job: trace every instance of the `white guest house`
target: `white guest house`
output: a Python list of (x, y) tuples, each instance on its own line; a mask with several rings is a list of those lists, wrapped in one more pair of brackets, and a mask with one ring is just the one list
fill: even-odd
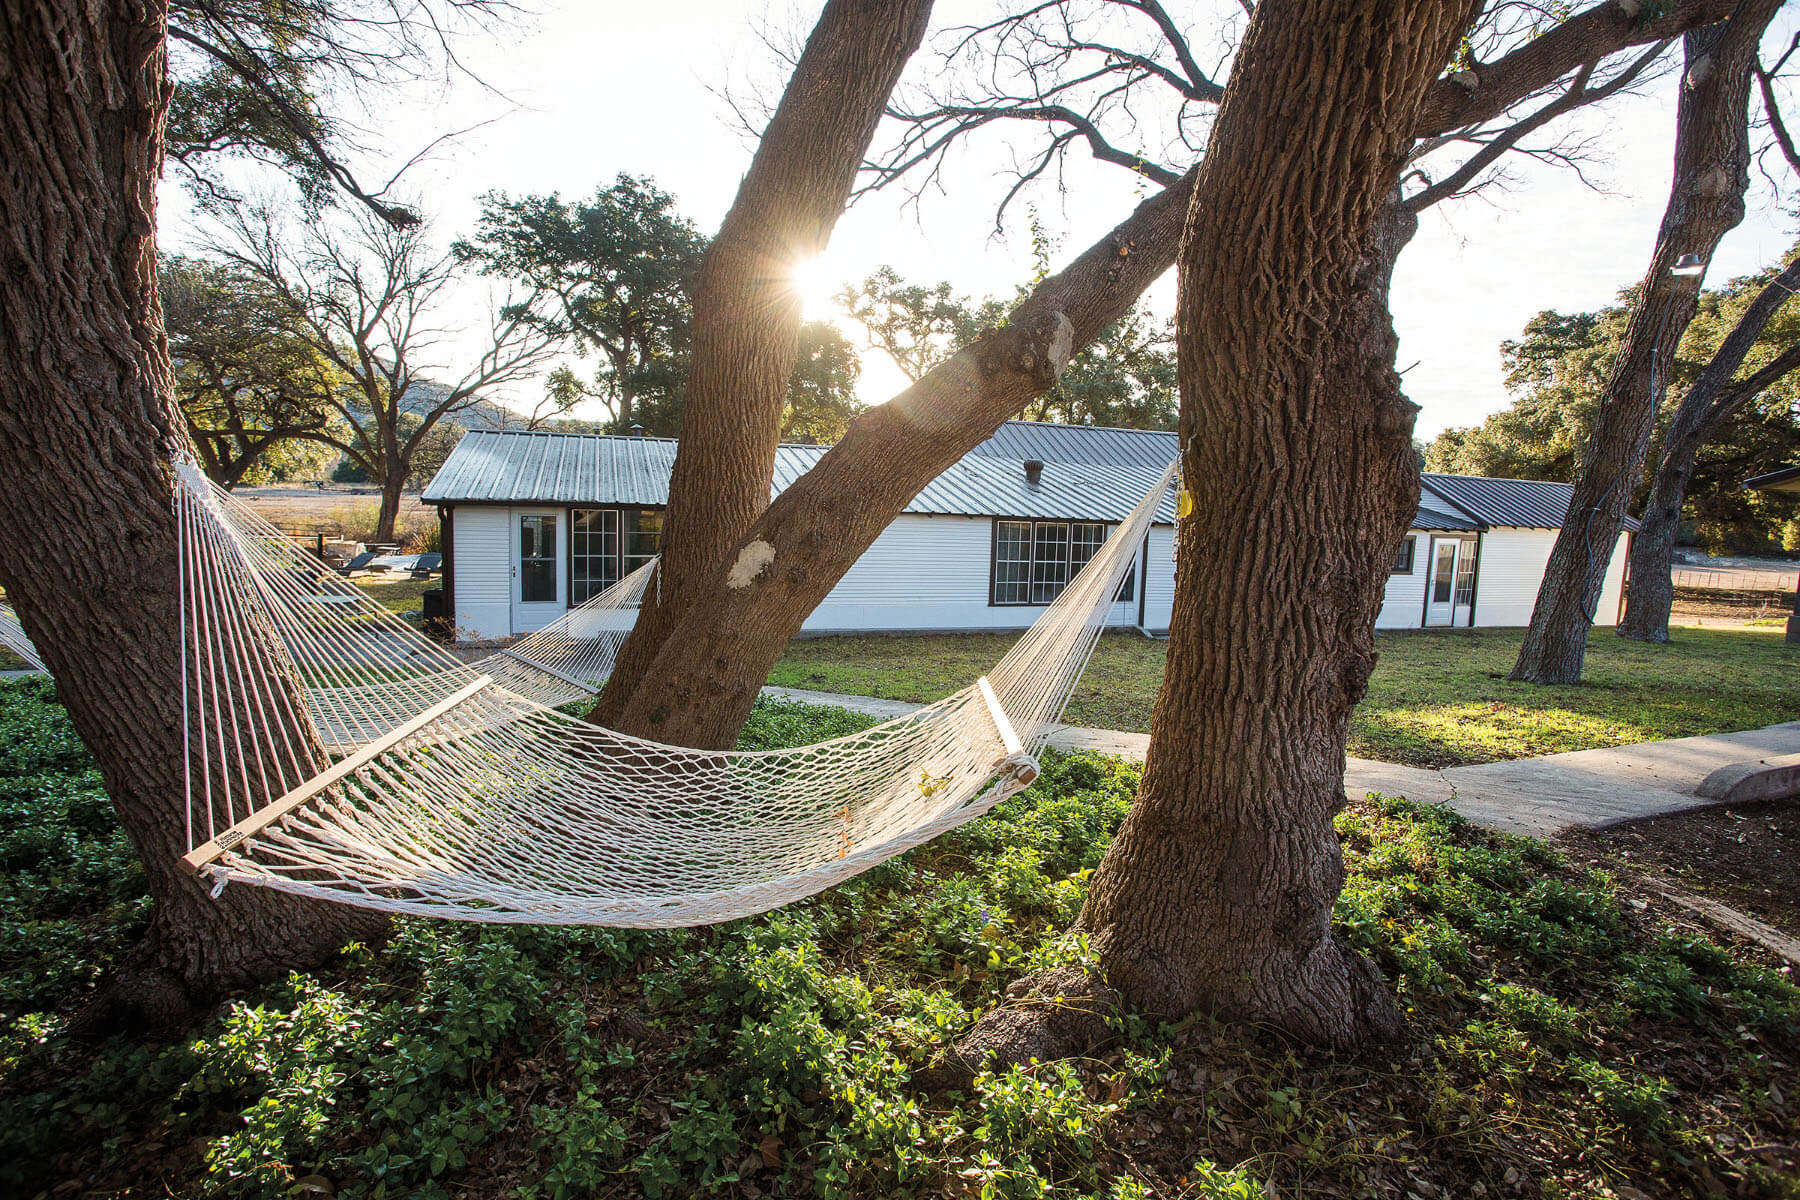
[[(1173, 433), (1012, 421), (925, 488), (869, 549), (804, 624), (814, 634), (1018, 630), (1030, 625), (1145, 494), (1178, 451)], [(666, 439), (536, 432), (474, 431), (464, 437), (423, 493), (442, 517), (446, 611), (465, 640), (503, 639), (540, 628), (657, 554), (676, 442)], [(1527, 623), (1548, 555), (1566, 513), (1571, 489), (1566, 484), (1427, 474), (1418, 514), (1394, 562), (1378, 628), (1521, 626)], [(1155, 634), (1167, 630), (1173, 593), (1173, 502), (1165, 503), (1111, 614), (1115, 625)], [(817, 461), (825, 446), (783, 446), (776, 457), (774, 492), (783, 490)], [(1614, 548), (1596, 621), (1615, 624), (1621, 605), (1626, 533)]]

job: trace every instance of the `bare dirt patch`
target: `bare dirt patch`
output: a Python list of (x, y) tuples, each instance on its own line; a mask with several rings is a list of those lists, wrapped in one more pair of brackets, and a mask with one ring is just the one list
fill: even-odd
[(1571, 852), (1617, 874), (1651, 874), (1665, 877), (1686, 890), (1735, 908), (1792, 936), (1800, 937), (1800, 800), (1707, 809), (1629, 823), (1602, 830), (1570, 832), (1562, 840)]
[(1793, 597), (1791, 593), (1768, 591), (1723, 591), (1693, 588), (1676, 588), (1670, 623), (1684, 625), (1732, 625), (1783, 619), (1792, 612)]

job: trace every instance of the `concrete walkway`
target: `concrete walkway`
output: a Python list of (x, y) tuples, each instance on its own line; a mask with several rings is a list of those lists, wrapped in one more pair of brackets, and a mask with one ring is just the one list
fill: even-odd
[[(1598, 827), (1715, 804), (1694, 792), (1712, 770), (1737, 762), (1800, 752), (1800, 721), (1755, 730), (1550, 755), (1537, 758), (1433, 770), (1350, 757), (1346, 764), (1346, 790), (1353, 795), (1375, 792), (1431, 803), (1446, 803), (1472, 821), (1501, 831), (1545, 837), (1570, 827)], [(1057, 725), (1049, 744), (1061, 750), (1093, 750), (1141, 760), (1148, 749), (1148, 734)], [(885, 699), (769, 687), (764, 695), (844, 708), (886, 719), (912, 712), (918, 705)]]

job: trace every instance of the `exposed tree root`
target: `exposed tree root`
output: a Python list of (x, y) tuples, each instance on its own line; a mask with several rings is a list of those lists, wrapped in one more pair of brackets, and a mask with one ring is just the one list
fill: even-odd
[(1113, 1036), (1106, 1017), (1120, 1007), (1116, 992), (1078, 966), (1069, 966), (1017, 982), (1009, 991), (1010, 1001), (984, 1015), (955, 1043), (943, 1051), (912, 1080), (919, 1088), (934, 1092), (968, 1087), (981, 1070), (1005, 1070), (1008, 1066), (1051, 1061), (1088, 1053)]

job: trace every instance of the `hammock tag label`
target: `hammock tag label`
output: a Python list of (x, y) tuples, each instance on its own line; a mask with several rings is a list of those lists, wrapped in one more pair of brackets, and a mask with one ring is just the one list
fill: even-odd
[(236, 830), (228, 830), (218, 836), (215, 840), (221, 850), (228, 850), (245, 840), (244, 835)]

